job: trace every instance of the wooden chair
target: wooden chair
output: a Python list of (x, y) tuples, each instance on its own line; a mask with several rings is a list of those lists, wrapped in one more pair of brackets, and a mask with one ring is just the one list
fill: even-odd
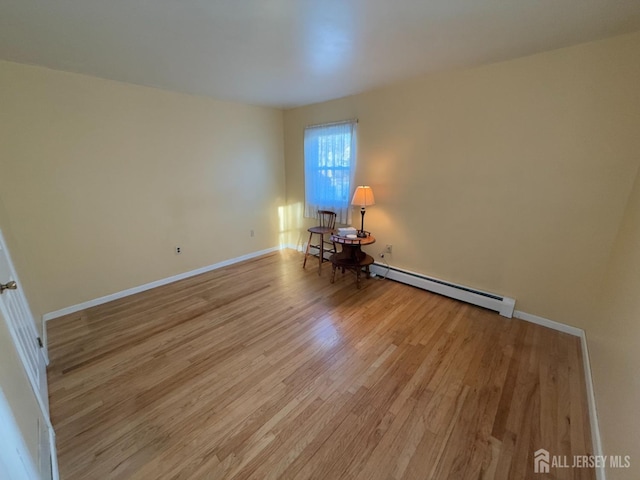
[[(325, 240), (325, 235), (330, 235), (334, 232), (336, 217), (336, 212), (325, 210), (319, 210), (318, 215), (319, 225), (309, 228), (308, 230), (310, 234), (305, 253), (303, 268), (305, 268), (308, 256), (310, 255), (310, 248), (314, 248), (318, 249), (319, 264), (318, 269), (318, 274), (321, 275), (321, 269), (323, 261), (329, 261), (324, 258), (325, 251), (334, 254), (336, 253), (336, 247), (334, 242)], [(320, 237), (317, 245), (312, 244), (313, 234), (319, 235)], [(326, 244), (329, 248), (325, 248)]]

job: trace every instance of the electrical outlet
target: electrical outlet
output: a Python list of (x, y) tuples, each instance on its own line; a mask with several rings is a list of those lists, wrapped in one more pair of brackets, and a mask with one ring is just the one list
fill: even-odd
[(390, 244), (388, 244), (385, 246), (384, 253), (391, 254), (392, 254), (392, 245)]
[(175, 253), (177, 254), (181, 254), (182, 252), (182, 250), (180, 246), (176, 246), (175, 249)]

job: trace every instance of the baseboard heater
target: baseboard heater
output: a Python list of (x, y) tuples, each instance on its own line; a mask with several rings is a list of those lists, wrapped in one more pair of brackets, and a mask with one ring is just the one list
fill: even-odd
[(406, 284), (452, 298), (489, 309), (497, 312), (501, 315), (512, 319), (515, 306), (515, 299), (477, 290), (469, 287), (456, 284), (417, 273), (384, 265), (377, 263), (373, 264), (370, 270), (377, 275)]

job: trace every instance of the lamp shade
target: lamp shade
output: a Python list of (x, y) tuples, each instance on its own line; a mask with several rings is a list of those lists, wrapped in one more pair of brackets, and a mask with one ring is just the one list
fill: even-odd
[(358, 186), (355, 191), (352, 200), (351, 204), (354, 205), (366, 207), (375, 204), (375, 200), (373, 192), (370, 186)]

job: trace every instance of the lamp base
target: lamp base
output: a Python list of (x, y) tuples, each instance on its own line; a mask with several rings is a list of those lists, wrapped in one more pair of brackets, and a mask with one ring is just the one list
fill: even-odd
[(370, 236), (370, 232), (362, 230), (358, 230), (357, 233), (357, 237), (360, 238), (365, 238)]

